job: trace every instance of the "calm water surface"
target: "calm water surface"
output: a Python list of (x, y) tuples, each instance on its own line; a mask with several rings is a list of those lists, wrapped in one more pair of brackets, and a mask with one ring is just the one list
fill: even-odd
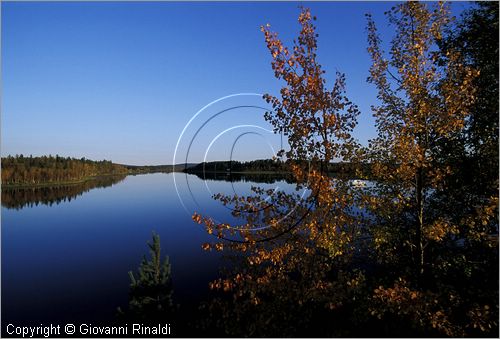
[[(225, 264), (219, 253), (202, 251), (201, 244), (214, 239), (201, 226), (192, 222), (191, 215), (193, 211), (204, 213), (223, 221), (232, 221), (229, 211), (211, 198), (211, 194), (216, 192), (246, 194), (253, 183), (243, 181), (233, 182), (214, 180), (203, 180), (198, 177), (181, 173), (129, 176), (112, 186), (90, 189), (75, 198), (63, 200), (58, 203), (21, 205), (18, 209), (2, 206), (1, 218), (2, 228), (2, 323), (12, 323), (21, 324), (47, 322), (65, 323), (72, 322), (106, 321), (114, 318), (118, 307), (126, 308), (128, 301), (129, 278), (127, 272), (138, 268), (143, 255), (148, 253), (146, 245), (154, 231), (160, 235), (163, 255), (169, 255), (171, 263), (175, 302), (183, 305), (196, 304), (206, 296), (209, 282), (218, 276), (219, 269)], [(273, 188), (288, 185), (282, 181), (258, 185), (262, 187)], [(174, 184), (174, 176), (181, 201), (178, 196)]]

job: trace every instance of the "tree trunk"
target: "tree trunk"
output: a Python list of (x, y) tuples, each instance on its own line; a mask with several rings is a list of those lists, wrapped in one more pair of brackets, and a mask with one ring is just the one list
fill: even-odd
[(416, 189), (417, 211), (416, 236), (415, 242), (416, 248), (416, 266), (418, 275), (422, 276), (424, 272), (424, 258), (423, 235), (423, 211), (424, 207), (423, 186), (423, 172), (421, 167), (417, 169), (416, 178)]

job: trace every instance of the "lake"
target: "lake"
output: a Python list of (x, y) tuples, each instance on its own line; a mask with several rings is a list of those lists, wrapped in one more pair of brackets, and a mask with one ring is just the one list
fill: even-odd
[(211, 198), (213, 193), (248, 194), (252, 185), (268, 188), (286, 189), (294, 186), (278, 178), (261, 177), (254, 180), (246, 175), (228, 180), (227, 176), (206, 179), (182, 173), (159, 173), (124, 177), (103, 182), (86, 184), (82, 187), (72, 186), (59, 189), (47, 188), (32, 190), (3, 190), (2, 195), (2, 278), (2, 324), (15, 323), (15, 325), (49, 323), (57, 324), (91, 322), (106, 322), (115, 318), (118, 307), (127, 308), (130, 281), (128, 271), (136, 271), (143, 256), (148, 253), (147, 242), (151, 240), (153, 230), (160, 235), (163, 256), (168, 255), (172, 266), (173, 292), (174, 302), (186, 307), (195, 307), (207, 296), (209, 282), (218, 276), (219, 269), (226, 264), (219, 252), (207, 252), (202, 250), (201, 244), (215, 239), (200, 226), (192, 221), (191, 216), (194, 211), (209, 215), (220, 221), (233, 222), (230, 210)]

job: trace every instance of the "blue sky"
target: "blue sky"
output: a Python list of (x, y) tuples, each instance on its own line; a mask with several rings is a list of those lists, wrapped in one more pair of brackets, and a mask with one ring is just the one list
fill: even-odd
[[(180, 133), (196, 112), (214, 100), (235, 93), (278, 93), (280, 84), (275, 78), (270, 65), (271, 59), (259, 27), (268, 22), (288, 45), (300, 30), (297, 21), (299, 3), (222, 3), (124, 2), (50, 3), (2, 2), (2, 101), (1, 154), (55, 154), (132, 164), (171, 164)], [(356, 135), (363, 144), (375, 135), (370, 107), (375, 101), (375, 89), (366, 82), (370, 62), (366, 49), (365, 13), (372, 13), (382, 34), (386, 36), (390, 31), (383, 13), (393, 4), (381, 2), (333, 2), (329, 3), (306, 3), (318, 20), (319, 46), (318, 57), (327, 73), (328, 85), (332, 86), (336, 69), (347, 74), (348, 95), (362, 110)], [(204, 126), (193, 142), (188, 161), (199, 162), (207, 154), (207, 160), (227, 160), (234, 141), (233, 158), (239, 160), (269, 157), (280, 139), (257, 131), (251, 124), (266, 128), (261, 109), (246, 108), (228, 111)], [(265, 105), (258, 97), (241, 96), (220, 101), (201, 113), (186, 129), (177, 155), (186, 155), (187, 145), (199, 126), (216, 113), (235, 105)], [(208, 145), (225, 129), (241, 125), (217, 139), (206, 153)], [(468, 3), (455, 3), (454, 12), (458, 13)]]

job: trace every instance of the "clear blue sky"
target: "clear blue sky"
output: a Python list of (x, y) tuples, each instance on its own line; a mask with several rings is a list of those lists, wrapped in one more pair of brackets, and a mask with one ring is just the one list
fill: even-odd
[[(2, 2), (2, 102), (1, 153), (33, 155), (55, 154), (132, 164), (170, 164), (178, 137), (185, 125), (198, 110), (212, 101), (227, 95), (240, 92), (277, 93), (280, 83), (275, 79), (270, 64), (271, 59), (259, 27), (268, 22), (289, 45), (298, 32), (298, 3), (291, 2), (281, 3), (132, 3), (128, 2), (46, 3)], [(319, 36), (319, 59), (327, 73), (328, 85), (333, 86), (333, 76), (336, 70), (347, 73), (348, 95), (362, 110), (356, 135), (364, 143), (375, 134), (370, 108), (375, 99), (375, 89), (366, 83), (370, 61), (366, 50), (365, 13), (371, 12), (384, 36), (390, 31), (383, 13), (391, 7), (392, 3), (350, 2), (306, 3), (316, 17)], [(239, 138), (235, 156), (239, 160), (269, 157), (269, 148), (263, 139), (251, 133)], [(260, 112), (241, 113), (224, 119), (226, 126), (247, 122), (249, 116), (260, 126), (265, 126)], [(227, 146), (221, 138), (210, 151), (210, 160), (227, 159)], [(217, 126), (207, 125), (199, 134), (219, 134)], [(201, 161), (203, 151), (190, 156), (189, 161)], [(453, 10), (457, 13), (469, 4), (456, 3)], [(213, 136), (202, 143), (205, 148)]]

